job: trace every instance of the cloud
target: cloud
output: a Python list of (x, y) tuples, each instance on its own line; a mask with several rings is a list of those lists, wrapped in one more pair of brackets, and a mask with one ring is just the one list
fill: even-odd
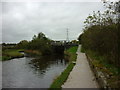
[(26, 2), (24, 1), (29, 2), (95, 2), (108, 1), (119, 1), (117, 0), (0, 0), (3, 2)]
[(2, 22), (3, 20), (2, 27), (2, 31), (3, 42), (7, 42), (9, 43), (13, 42), (16, 43), (20, 41), (21, 40), (31, 40), (34, 34), (39, 34), (37, 33), (42, 32), (46, 34), (50, 39), (57, 40), (65, 40), (66, 38), (66, 30), (68, 27), (69, 31), (69, 36), (70, 40), (77, 39), (78, 35), (82, 32), (83, 24), (84, 21), (86, 17), (94, 11), (99, 11), (97, 10), (104, 11), (103, 4), (99, 2), (78, 2), (80, 3), (74, 2), (58, 2), (60, 3), (54, 2), (2, 2)]

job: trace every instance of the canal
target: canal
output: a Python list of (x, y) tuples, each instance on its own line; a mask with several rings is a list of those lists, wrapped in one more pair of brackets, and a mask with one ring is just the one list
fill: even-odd
[(14, 59), (7, 61), (2, 62), (2, 87), (5, 88), (49, 88), (51, 84), (56, 77), (60, 75), (60, 74), (66, 67), (68, 62), (65, 60), (63, 55), (53, 55), (51, 56), (44, 56), (35, 58), (33, 57), (26, 57)]

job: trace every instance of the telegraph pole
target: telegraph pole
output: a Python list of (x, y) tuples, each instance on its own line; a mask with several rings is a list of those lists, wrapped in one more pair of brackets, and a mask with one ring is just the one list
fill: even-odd
[(67, 31), (67, 36), (66, 41), (69, 42), (69, 38), (68, 27), (66, 31)]

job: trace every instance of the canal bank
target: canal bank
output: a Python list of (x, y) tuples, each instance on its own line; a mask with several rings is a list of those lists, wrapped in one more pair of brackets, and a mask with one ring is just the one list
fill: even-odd
[(77, 57), (76, 64), (70, 73), (67, 80), (62, 86), (62, 88), (98, 88), (98, 85), (93, 74), (91, 70), (85, 54), (86, 53), (82, 53), (80, 52), (81, 46), (79, 46), (77, 52)]
[(24, 52), (24, 50), (22, 49), (4, 49), (6, 50), (2, 50), (2, 54), (1, 58), (2, 56), (1, 61), (3, 61), (10, 60), (16, 58), (20, 58), (24, 57), (24, 54), (20, 52)]
[(52, 84), (51, 83), (50, 89), (57, 88), (63, 88), (61, 87), (63, 83), (64, 85), (64, 83), (67, 79), (69, 75), (69, 74), (73, 68), (75, 64), (74, 62), (76, 61), (76, 57), (77, 57), (76, 53), (78, 46), (73, 46), (75, 47), (72, 47), (68, 49), (67, 48), (64, 52), (66, 60), (69, 60), (69, 62), (66, 69), (57, 77), (55, 79)]

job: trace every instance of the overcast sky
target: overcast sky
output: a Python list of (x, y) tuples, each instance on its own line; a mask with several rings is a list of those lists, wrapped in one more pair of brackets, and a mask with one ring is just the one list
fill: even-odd
[(32, 39), (33, 35), (40, 33), (38, 32), (43, 32), (45, 35), (51, 39), (56, 40), (65, 40), (66, 38), (66, 30), (68, 27), (69, 31), (69, 38), (70, 40), (77, 39), (81, 32), (84, 24), (83, 23), (86, 18), (88, 15), (93, 13), (93, 11), (98, 11), (98, 10), (102, 11), (105, 9), (102, 2), (10, 2), (6, 1), (8, 2), (2, 2), (2, 42), (9, 43), (16, 43), (22, 40), (28, 40), (28, 41)]

